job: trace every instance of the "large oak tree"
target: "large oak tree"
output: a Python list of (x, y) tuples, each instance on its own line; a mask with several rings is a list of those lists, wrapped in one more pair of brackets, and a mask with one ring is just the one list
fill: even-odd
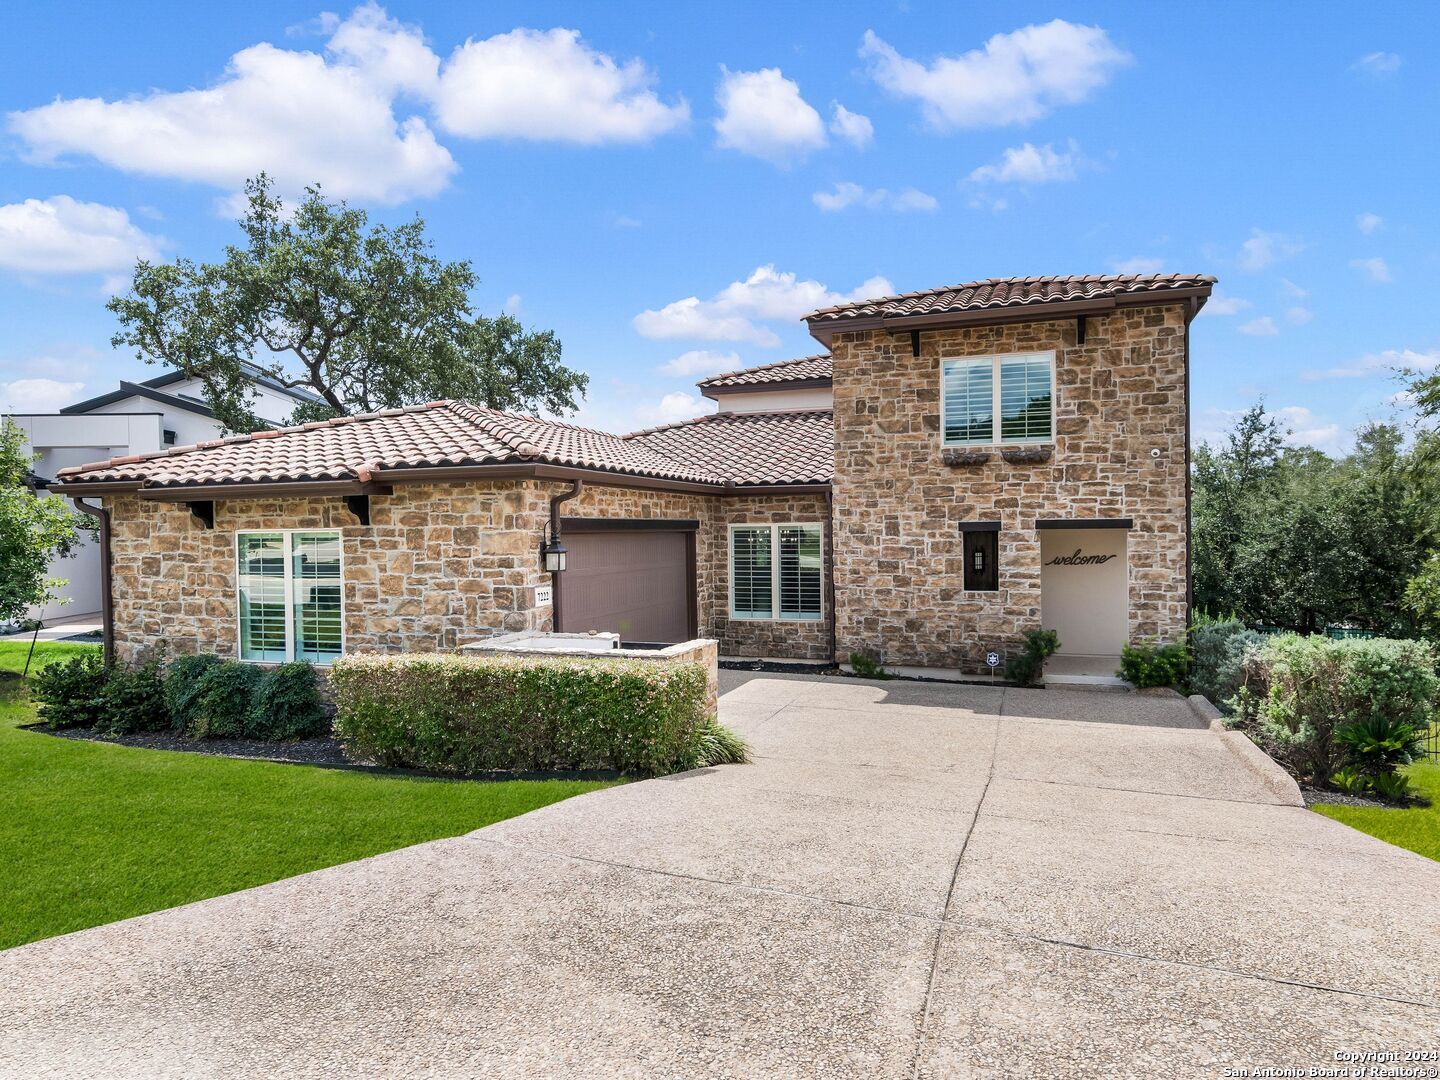
[(109, 301), (122, 326), (111, 343), (134, 348), (144, 361), (166, 365), (202, 380), (207, 403), (227, 429), (243, 433), (263, 426), (255, 414), (248, 376), (257, 369), (286, 386), (313, 392), (321, 401), (295, 410), (294, 423), (445, 398), (461, 398), (498, 409), (574, 410), (588, 383), (587, 377), (560, 364), (561, 344), (551, 331), (526, 331), (513, 316), (488, 317), (474, 313), (469, 297), (478, 280), (468, 261), (444, 262), (435, 256), (421, 217), (395, 227), (369, 224), (365, 212), (327, 199), (313, 186), (290, 215), (264, 174), (247, 183), (248, 208), (240, 222), (246, 245), (227, 247), (221, 262), (137, 263), (130, 292)]

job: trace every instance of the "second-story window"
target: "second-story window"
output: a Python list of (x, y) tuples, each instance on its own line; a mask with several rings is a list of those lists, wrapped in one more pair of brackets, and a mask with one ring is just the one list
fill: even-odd
[(1051, 442), (1054, 437), (1054, 352), (1044, 352), (943, 360), (942, 365), (942, 429), (944, 445), (1033, 444)]

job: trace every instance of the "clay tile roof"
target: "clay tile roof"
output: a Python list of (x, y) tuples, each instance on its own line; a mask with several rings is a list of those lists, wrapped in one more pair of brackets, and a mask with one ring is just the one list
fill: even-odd
[(1183, 289), (1207, 289), (1217, 281), (1211, 276), (1170, 274), (1166, 275), (1100, 275), (988, 279), (940, 288), (871, 299), (816, 310), (805, 316), (806, 321), (816, 322), (875, 317), (889, 318), (970, 311), (1106, 298)]
[(801, 380), (829, 379), (833, 376), (830, 354), (819, 354), (716, 375), (702, 380), (697, 384), (700, 388), (766, 386)]
[(57, 478), (65, 484), (140, 480), (146, 487), (165, 487), (365, 479), (373, 472), (408, 468), (531, 462), (603, 469), (633, 475), (702, 483), (719, 483), (708, 471), (663, 455), (647, 445), (577, 426), (476, 407), (463, 402), (442, 401), (252, 434), (239, 435), (145, 455), (120, 458), (60, 470)]
[(831, 410), (814, 409), (777, 412), (723, 412), (624, 436), (627, 442), (643, 444), (675, 460), (682, 460), (709, 471), (731, 484), (780, 484), (825, 483), (833, 478), (834, 423)]

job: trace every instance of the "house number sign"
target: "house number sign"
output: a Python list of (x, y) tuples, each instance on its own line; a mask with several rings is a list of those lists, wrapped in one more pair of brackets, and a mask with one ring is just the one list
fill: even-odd
[(1057, 555), (1043, 565), (1060, 565), (1064, 566), (1081, 565), (1101, 565), (1117, 557), (1115, 554), (1085, 554), (1082, 549), (1076, 549), (1072, 555)]

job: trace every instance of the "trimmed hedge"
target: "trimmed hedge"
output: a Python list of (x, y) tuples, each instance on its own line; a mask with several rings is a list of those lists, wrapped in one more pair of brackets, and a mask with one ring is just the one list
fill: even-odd
[(1419, 735), (1432, 723), (1440, 690), (1435, 647), (1423, 641), (1382, 639), (1333, 639), (1280, 634), (1244, 657), (1244, 682), (1237, 697), (1234, 725), (1247, 730), (1271, 756), (1299, 778), (1321, 786), (1352, 787), (1361, 781), (1378, 792), (1398, 774), (1393, 771), (1415, 757)]
[(353, 751), (380, 764), (458, 774), (497, 770), (566, 770), (609, 769), (651, 775), (716, 763), (705, 747), (715, 728), (707, 713), (707, 674), (696, 664), (655, 665), (642, 662), (552, 657), (471, 657), (413, 654), (343, 657), (330, 668), (330, 686), (336, 708), (335, 731)]

